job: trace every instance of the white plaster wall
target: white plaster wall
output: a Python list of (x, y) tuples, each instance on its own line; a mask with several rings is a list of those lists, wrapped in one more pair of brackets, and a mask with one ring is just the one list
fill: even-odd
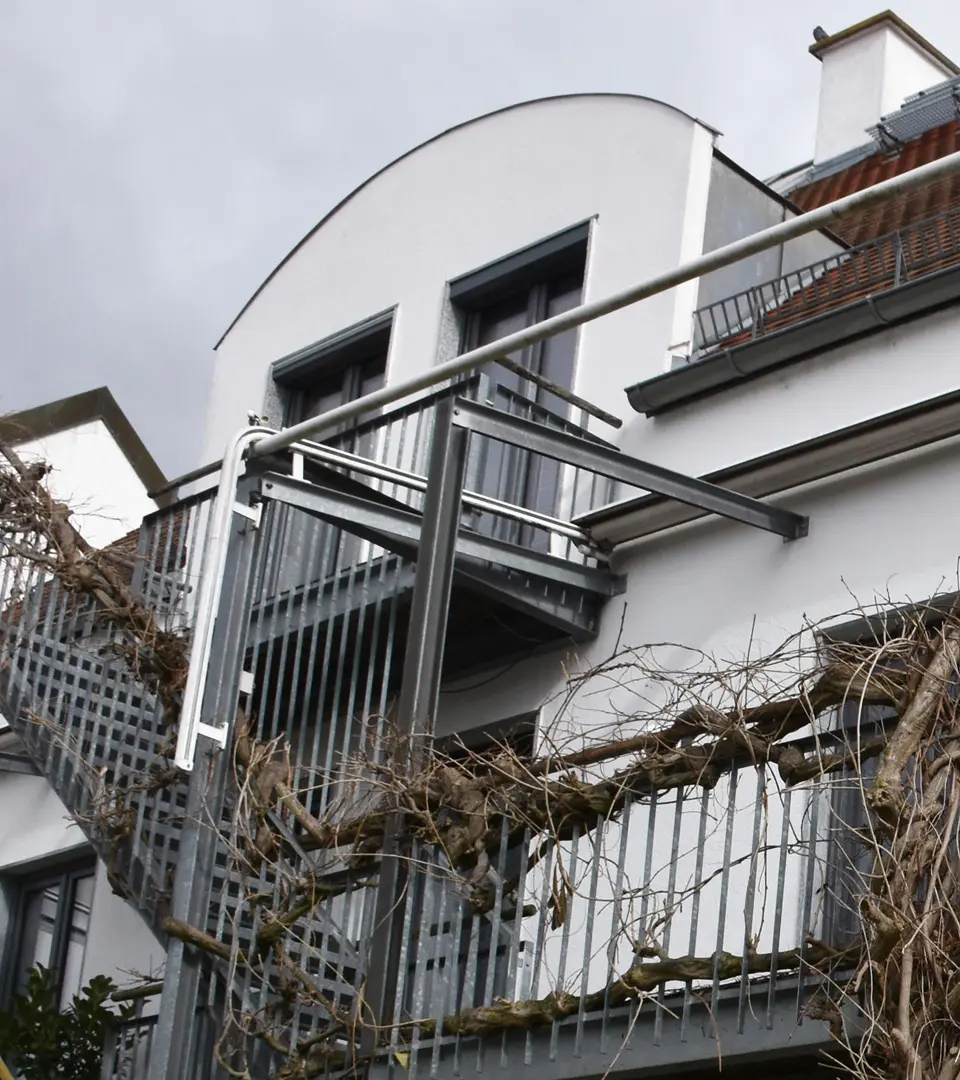
[[(523, 104), (457, 128), (399, 160), (356, 192), (295, 252), (253, 302), (217, 350), (202, 454), (204, 461), (219, 457), (229, 437), (245, 422), (246, 410), (261, 406), (270, 362), (384, 309), (397, 305), (387, 380), (397, 382), (436, 363), (447, 281), (585, 219), (593, 219), (585, 298), (599, 297), (668, 268), (701, 249), (713, 136), (705, 127), (660, 102), (619, 95), (585, 95)], [(630, 381), (662, 371), (667, 347), (678, 335), (687, 336), (696, 288), (686, 288), (609, 317), (582, 329), (576, 388), (609, 410), (624, 413), (623, 387)]]
[(104, 546), (138, 527), (143, 517), (155, 508), (155, 503), (147, 497), (143, 483), (102, 420), (96, 420), (65, 431), (18, 445), (17, 451), (24, 460), (45, 460), (54, 467), (48, 482), (55, 496), (76, 510), (75, 523), (83, 536), (94, 546)]
[(882, 116), (881, 99), (884, 77), (885, 42), (888, 32), (884, 27), (878, 27), (852, 40), (844, 42), (823, 54), (817, 127), (814, 156), (814, 162), (826, 161), (869, 140), (865, 130)]
[(72, 822), (66, 809), (46, 780), (41, 777), (14, 773), (0, 772), (0, 873), (22, 864), (70, 851), (84, 849), (86, 842), (79, 828)]
[(914, 43), (892, 27), (886, 32), (884, 76), (881, 94), (881, 115), (886, 115), (900, 108), (906, 97), (919, 91), (928, 89), (950, 78), (953, 74), (942, 67)]
[[(98, 860), (95, 890), (82, 976), (85, 982), (97, 974), (109, 976), (119, 986), (131, 984), (140, 976), (157, 977), (162, 971), (165, 952), (136, 910), (113, 892), (107, 877), (105, 864)], [(155, 1008), (157, 1002), (153, 999), (149, 1004)]]

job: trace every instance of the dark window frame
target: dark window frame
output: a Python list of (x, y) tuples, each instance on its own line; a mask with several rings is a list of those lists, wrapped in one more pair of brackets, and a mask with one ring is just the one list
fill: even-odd
[[(450, 281), (449, 298), (460, 318), (460, 354), (480, 346), (485, 331), (519, 317), (525, 327), (547, 319), (553, 302), (577, 294), (581, 303), (587, 274), (591, 220), (587, 220)], [(555, 515), (561, 491), (561, 464), (513, 447), (494, 446), (485, 438), (477, 444), (470, 469), (472, 486), (486, 495)], [(569, 419), (569, 403), (493, 362), (485, 371), (495, 386), (492, 398), (496, 407), (528, 419), (562, 424)], [(551, 362), (556, 363), (558, 338), (525, 347), (515, 358), (521, 367), (573, 388), (577, 370), (578, 332), (574, 329), (569, 371), (561, 375), (549, 369)], [(490, 517), (476, 526), (508, 542), (545, 547), (549, 540), (541, 530)]]
[(284, 424), (289, 425), (302, 419), (305, 396), (317, 383), (343, 375), (341, 405), (356, 398), (364, 367), (382, 362), (384, 380), (387, 374), (389, 351), (396, 309), (391, 307), (273, 362), (271, 369), (272, 380), (284, 397)]
[(3, 882), (10, 906), (9, 932), (6, 936), (2, 957), (4, 974), (0, 984), (0, 1004), (7, 1006), (17, 992), (20, 978), (33, 964), (26, 966), (23, 954), (27, 896), (47, 889), (54, 885), (60, 887), (48, 968), (53, 972), (56, 998), (61, 999), (71, 924), (76, 901), (77, 882), (93, 877), (94, 885), (91, 904), (96, 894), (97, 857), (93, 854), (72, 857), (67, 861), (56, 861), (4, 871)]
[[(821, 937), (831, 945), (841, 947), (851, 944), (859, 932), (860, 923), (851, 901), (852, 887), (843, 883), (844, 875), (866, 873), (866, 862), (872, 858), (872, 844), (858, 839), (867, 822), (867, 812), (854, 782), (858, 774), (846, 768), (836, 776), (838, 780), (849, 779), (850, 783), (837, 783), (828, 790), (829, 818), (824, 828), (827, 846), (822, 879), (823, 901), (821, 916)], [(902, 632), (908, 623), (919, 618), (930, 631), (938, 630), (948, 612), (953, 609), (960, 593), (937, 594), (925, 602), (907, 604), (824, 628), (818, 635), (820, 645), (826, 657), (835, 647), (880, 644), (885, 633), (895, 635)], [(879, 705), (860, 706), (860, 702), (850, 701), (835, 709), (832, 727), (820, 734), (821, 741), (839, 748), (853, 738), (877, 736), (897, 721), (892, 708)], [(863, 762), (860, 776), (867, 780), (872, 779), (879, 760), (875, 757)]]
[(572, 268), (578, 267), (585, 275), (592, 218), (588, 219), (453, 279), (449, 282), (449, 299), (460, 310), (466, 312), (479, 310), (544, 279), (561, 276)]

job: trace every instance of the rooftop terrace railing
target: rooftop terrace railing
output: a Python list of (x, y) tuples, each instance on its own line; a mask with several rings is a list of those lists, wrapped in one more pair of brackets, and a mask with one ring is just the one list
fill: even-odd
[(698, 309), (694, 314), (694, 361), (717, 349), (764, 336), (931, 273), (960, 263), (960, 208), (955, 207), (927, 219), (744, 290)]

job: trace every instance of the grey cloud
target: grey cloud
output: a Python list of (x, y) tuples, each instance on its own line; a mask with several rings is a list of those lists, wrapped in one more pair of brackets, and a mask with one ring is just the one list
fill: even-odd
[[(7, 0), (0, 8), (0, 306), (4, 334), (0, 410), (18, 408), (104, 383), (109, 384), (165, 470), (172, 474), (195, 465), (212, 361), (211, 346), (261, 279), (330, 206), (370, 173), (412, 145), (464, 119), (525, 98), (581, 90), (623, 90), (657, 96), (700, 116), (724, 132), (723, 149), (761, 175), (803, 159), (812, 149), (818, 69), (806, 50), (814, 24), (840, 28), (872, 12), (849, 0), (800, 6), (757, 0), (678, 0), (666, 6), (641, 0), (307, 0), (171, 0), (159, 5), (122, 0)], [(898, 12), (947, 52), (960, 52), (960, 9), (936, 0), (915, 0)]]

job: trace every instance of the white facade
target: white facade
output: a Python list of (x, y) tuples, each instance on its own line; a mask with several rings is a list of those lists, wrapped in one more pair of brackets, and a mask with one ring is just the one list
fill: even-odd
[[(695, 255), (725, 230), (708, 218), (712, 173), (717, 178), (711, 129), (662, 104), (639, 98), (588, 95), (521, 105), (453, 130), (414, 151), (367, 182), (323, 221), (274, 273), (219, 344), (204, 443), (205, 459), (219, 456), (227, 440), (269, 391), (270, 363), (388, 308), (396, 308), (387, 377), (395, 383), (454, 354), (447, 281), (584, 219), (591, 222), (583, 299), (594, 300)], [(616, 644), (677, 643), (663, 658), (682, 667), (694, 650), (723, 659), (774, 646), (808, 624), (861, 607), (893, 606), (957, 588), (958, 507), (953, 496), (960, 446), (953, 440), (777, 496), (775, 501), (810, 517), (810, 536), (793, 542), (713, 518), (618, 548), (611, 564), (627, 581), (626, 595), (607, 602), (600, 636), (574, 653), (564, 650), (523, 661), (468, 693), (443, 698), (436, 727), (443, 732), (463, 730), (535, 709), (546, 726), (571, 669), (589, 669), (611, 655)], [(623, 388), (669, 369), (671, 352), (688, 346), (691, 313), (698, 305), (697, 282), (581, 328), (573, 390), (625, 421), (619, 433), (591, 423), (591, 428), (632, 454), (697, 477), (960, 388), (954, 347), (960, 315), (955, 307), (811, 358), (649, 420), (630, 411)], [(720, 944), (737, 953), (743, 945), (743, 863), (730, 880), (731, 903), (718, 941), (719, 906), (707, 892), (700, 909), (700, 939), (688, 942), (683, 917), (676, 922), (680, 951), (708, 954)], [(612, 687), (607, 695), (574, 706), (566, 718), (584, 732), (608, 724), (611, 711), (630, 715), (632, 689)], [(868, 105), (854, 96), (847, 122), (859, 131), (907, 90), (885, 67)], [(783, 948), (793, 946), (805, 869), (798, 858), (785, 867)], [(864, 48), (871, 62), (893, 63), (905, 43), (890, 29), (882, 29), (844, 47), (852, 63)], [(758, 793), (739, 791), (733, 859), (751, 851)], [(825, 100), (833, 109), (850, 72), (825, 54)], [(673, 822), (663, 817), (654, 834), (655, 867), (670, 862)], [(896, 68), (907, 82), (936, 81), (938, 73), (901, 57)], [(819, 258), (833, 241), (809, 237), (802, 254)], [(800, 831), (809, 808), (798, 794), (790, 818)], [(780, 836), (779, 791), (765, 827)], [(936, 523), (919, 543), (911, 521)], [(635, 878), (644, 862), (642, 845), (630, 857)], [(853, 128), (828, 132), (827, 151)], [(764, 885), (759, 903), (770, 909), (773, 893)], [(605, 840), (615, 860), (617, 828)], [(769, 915), (758, 946), (769, 945)], [(723, 857), (712, 841), (710, 860)]]
[[(218, 345), (201, 460), (219, 459), (229, 438), (264, 401), (271, 362), (389, 308), (396, 307), (387, 372), (388, 383), (398, 382), (456, 354), (446, 282), (577, 223), (592, 221), (584, 299), (596, 298), (672, 267), (701, 250), (715, 134), (709, 127), (662, 103), (628, 95), (577, 95), (516, 106), (457, 127), (402, 157), (364, 184), (327, 216), (274, 273)], [(582, 328), (575, 389), (614, 413), (626, 415), (622, 390), (627, 381), (658, 373), (668, 367), (670, 346), (688, 340), (696, 295), (695, 283)]]
[(51, 492), (74, 510), (74, 523), (82, 535), (94, 546), (103, 547), (138, 527), (144, 516), (156, 508), (155, 502), (148, 497), (142, 480), (103, 420), (95, 419), (77, 426), (20, 444), (16, 451), (26, 461), (46, 461), (53, 467), (48, 479)]

